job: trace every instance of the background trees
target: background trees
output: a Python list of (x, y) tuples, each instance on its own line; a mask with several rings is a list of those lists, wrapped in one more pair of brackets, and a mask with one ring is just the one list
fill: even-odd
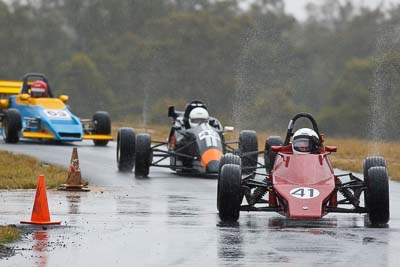
[(307, 7), (308, 17), (306, 21), (299, 21), (284, 12), (284, 0), (257, 0), (245, 10), (240, 7), (240, 0), (217, 1), (201, 0), (182, 1), (174, 0), (121, 0), (116, 3), (106, 0), (54, 0), (16, 1), (0, 1), (0, 43), (0, 79), (18, 79), (26, 72), (43, 72), (48, 76), (57, 94), (70, 94), (70, 105), (79, 115), (86, 116), (100, 109), (109, 110), (114, 120), (130, 119), (147, 123), (165, 123), (167, 104), (182, 105), (191, 99), (202, 99), (208, 104), (213, 115), (218, 116), (226, 124), (233, 124), (239, 128), (252, 128), (282, 132), (291, 114), (300, 111), (307, 111), (316, 115), (320, 121), (322, 130), (335, 135), (376, 138), (399, 139), (400, 99), (399, 81), (400, 65), (400, 4), (387, 9), (355, 6), (349, 1), (324, 1)]

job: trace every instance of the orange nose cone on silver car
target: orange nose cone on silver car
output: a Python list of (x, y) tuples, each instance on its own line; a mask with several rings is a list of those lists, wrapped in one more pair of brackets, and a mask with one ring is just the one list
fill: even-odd
[(222, 151), (218, 149), (214, 148), (209, 148), (211, 149), (207, 149), (201, 156), (201, 161), (203, 166), (206, 170), (208, 172), (213, 173), (213, 172), (217, 173), (218, 171), (219, 166), (219, 162), (222, 156)]

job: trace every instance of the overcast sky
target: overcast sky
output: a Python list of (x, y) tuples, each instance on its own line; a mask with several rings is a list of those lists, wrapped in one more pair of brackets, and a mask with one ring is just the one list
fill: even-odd
[[(304, 9), (306, 4), (312, 2), (310, 3), (314, 3), (323, 2), (320, 0), (284, 0), (285, 2), (285, 6), (287, 13), (293, 14), (298, 19), (302, 20), (305, 18), (306, 14)], [(387, 5), (391, 3), (400, 3), (400, 0), (351, 0), (356, 4), (363, 4), (371, 7), (375, 7), (382, 2), (386, 4)]]

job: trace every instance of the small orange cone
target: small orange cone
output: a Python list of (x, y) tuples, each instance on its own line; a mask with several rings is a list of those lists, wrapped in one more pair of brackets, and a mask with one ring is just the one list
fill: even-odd
[(53, 225), (62, 223), (60, 221), (54, 222), (50, 222), (50, 217), (47, 198), (46, 190), (46, 186), (45, 182), (44, 175), (40, 175), (39, 177), (37, 186), (36, 191), (35, 200), (32, 212), (31, 221), (22, 221), (19, 223), (24, 224), (49, 225)]
[(77, 148), (75, 147), (74, 146), (73, 150), (70, 163), (70, 168), (66, 184), (60, 185), (57, 190), (70, 191), (83, 191), (87, 192), (90, 191), (87, 186), (82, 183), (81, 173), (79, 163)]

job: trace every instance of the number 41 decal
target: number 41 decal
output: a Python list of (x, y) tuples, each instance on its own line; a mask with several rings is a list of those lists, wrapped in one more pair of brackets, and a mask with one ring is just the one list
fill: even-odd
[(317, 189), (305, 187), (298, 187), (300, 188), (295, 188), (290, 191), (290, 194), (294, 197), (301, 199), (309, 199), (317, 197), (320, 193)]

